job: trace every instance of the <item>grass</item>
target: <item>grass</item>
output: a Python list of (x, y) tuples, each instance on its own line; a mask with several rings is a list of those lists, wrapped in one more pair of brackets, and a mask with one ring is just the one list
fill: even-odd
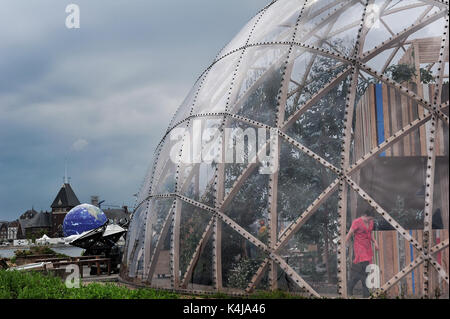
[(80, 288), (67, 288), (60, 278), (49, 275), (45, 275), (35, 272), (6, 271), (0, 270), (0, 299), (178, 299), (179, 295), (170, 292), (166, 292), (147, 288), (137, 289), (131, 289), (115, 285), (110, 283), (106, 284), (93, 283), (85, 286), (81, 285)]

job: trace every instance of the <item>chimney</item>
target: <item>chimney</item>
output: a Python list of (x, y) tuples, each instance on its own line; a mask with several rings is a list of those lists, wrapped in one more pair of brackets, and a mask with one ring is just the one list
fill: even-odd
[(99, 196), (91, 196), (91, 204), (98, 207), (99, 200)]

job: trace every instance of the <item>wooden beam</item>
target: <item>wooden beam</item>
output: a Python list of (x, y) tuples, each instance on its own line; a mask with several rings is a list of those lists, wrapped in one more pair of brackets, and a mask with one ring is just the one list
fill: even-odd
[[(339, 213), (339, 238), (337, 246), (337, 258), (338, 280), (338, 291), (339, 295), (345, 298), (347, 297), (347, 264), (345, 239), (347, 232), (346, 226), (347, 224), (347, 188), (342, 179), (339, 181), (339, 205), (338, 209)], [(343, 144), (341, 154), (341, 167), (344, 171), (350, 165), (350, 154), (351, 134), (357, 86), (358, 80), (359, 68), (352, 66), (352, 75), (351, 84), (347, 96), (347, 100), (345, 108), (345, 117), (344, 122), (345, 126), (343, 134)], [(355, 57), (359, 55), (359, 45), (357, 41), (354, 54)], [(367, 8), (367, 1), (366, 3), (363, 19)], [(362, 31), (362, 25), (359, 32), (360, 34)]]
[(173, 227), (171, 241), (171, 272), (172, 276), (171, 279), (172, 285), (171, 285), (174, 289), (178, 289), (180, 286), (180, 270), (179, 266), (180, 252), (180, 227), (182, 208), (183, 202), (177, 198), (175, 202), (175, 211), (173, 215), (172, 222)]

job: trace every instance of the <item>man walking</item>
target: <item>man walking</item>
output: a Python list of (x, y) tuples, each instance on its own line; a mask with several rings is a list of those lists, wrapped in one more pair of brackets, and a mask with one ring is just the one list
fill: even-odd
[(351, 270), (350, 281), (348, 285), (348, 295), (353, 295), (353, 289), (359, 280), (362, 282), (363, 292), (363, 297), (368, 298), (370, 294), (366, 284), (366, 279), (368, 275), (366, 271), (367, 266), (372, 263), (373, 253), (372, 246), (372, 242), (374, 243), (374, 247), (378, 250), (378, 245), (373, 236), (372, 229), (373, 231), (373, 211), (366, 210), (361, 217), (354, 220), (349, 232), (346, 237), (346, 242), (347, 244), (352, 235), (354, 235), (353, 246), (354, 254), (354, 258)]

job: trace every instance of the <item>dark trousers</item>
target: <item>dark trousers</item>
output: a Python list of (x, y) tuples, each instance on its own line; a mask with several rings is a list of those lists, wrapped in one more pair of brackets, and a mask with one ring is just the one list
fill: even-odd
[(368, 263), (370, 262), (367, 261), (359, 263), (355, 264), (352, 264), (349, 284), (348, 285), (348, 296), (353, 295), (353, 290), (358, 281), (361, 281), (362, 285), (363, 293), (363, 297), (367, 299), (370, 295), (369, 291), (366, 285), (366, 279), (368, 275), (367, 271), (366, 273), (366, 267), (370, 264)]

